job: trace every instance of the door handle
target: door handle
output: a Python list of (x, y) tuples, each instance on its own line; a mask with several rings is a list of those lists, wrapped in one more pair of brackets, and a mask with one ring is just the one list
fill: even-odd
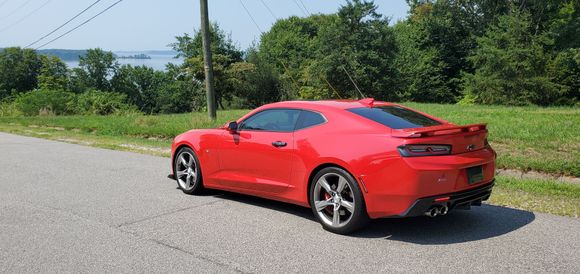
[(272, 142), (272, 145), (275, 147), (284, 147), (288, 144), (286, 142), (278, 141), (274, 141), (276, 142)]

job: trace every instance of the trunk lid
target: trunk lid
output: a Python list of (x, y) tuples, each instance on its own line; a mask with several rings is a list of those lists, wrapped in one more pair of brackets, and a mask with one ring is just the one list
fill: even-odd
[(392, 129), (392, 136), (405, 139), (405, 144), (442, 144), (451, 145), (451, 154), (458, 154), (483, 149), (486, 145), (486, 140), (488, 132), (485, 124), (473, 124), (461, 126), (450, 124), (444, 124), (435, 126), (418, 128), (396, 129)]

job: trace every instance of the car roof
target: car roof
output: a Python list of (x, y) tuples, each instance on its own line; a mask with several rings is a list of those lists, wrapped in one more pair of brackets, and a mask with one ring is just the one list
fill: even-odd
[(380, 101), (376, 101), (372, 98), (367, 98), (359, 100), (329, 100), (307, 101), (285, 101), (268, 104), (263, 107), (270, 108), (281, 108), (285, 107), (294, 108), (320, 109), (321, 108), (344, 109), (356, 108), (365, 107), (382, 106), (391, 105), (397, 105), (392, 103)]

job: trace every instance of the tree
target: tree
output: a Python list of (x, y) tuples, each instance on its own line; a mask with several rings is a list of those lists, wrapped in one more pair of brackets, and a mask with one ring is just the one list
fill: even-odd
[(155, 70), (149, 67), (143, 66), (134, 67), (130, 65), (124, 65), (117, 69), (115, 76), (111, 80), (112, 89), (117, 92), (126, 94), (128, 98), (128, 102), (139, 107), (140, 110), (146, 113), (155, 113), (159, 112), (160, 108), (158, 100), (160, 90), (166, 85), (168, 80), (164, 72)]
[(104, 51), (99, 48), (87, 50), (86, 56), (80, 56), (79, 67), (82, 72), (77, 70), (75, 74), (74, 74), (84, 86), (94, 88), (98, 90), (107, 91), (111, 90), (111, 86), (109, 79), (114, 76), (119, 65), (112, 52)]
[(394, 26), (399, 52), (395, 61), (395, 65), (398, 70), (400, 88), (397, 93), (399, 99), (405, 101), (430, 102), (454, 102), (455, 96), (448, 86), (448, 79), (445, 73), (446, 63), (442, 61), (441, 54), (436, 48), (422, 48), (417, 44), (419, 34), (417, 28), (405, 22), (400, 22)]
[(564, 104), (573, 105), (580, 102), (580, 48), (573, 48), (558, 53), (551, 61), (549, 65), (549, 75), (555, 83), (558, 83), (565, 86), (565, 92), (563, 96), (555, 101), (556, 104)]
[(555, 46), (556, 50), (563, 50), (571, 48), (580, 48), (580, 1), (570, 1), (562, 4), (557, 12), (551, 19), (549, 27), (552, 35), (555, 41)]
[(498, 20), (498, 24), (489, 28), (483, 36), (477, 39), (478, 47), (469, 58), (476, 69), (474, 73), (465, 73), (465, 93), (477, 103), (490, 104), (503, 104), (522, 105), (531, 104), (548, 105), (552, 103), (563, 94), (564, 89), (562, 85), (554, 83), (547, 75), (547, 64), (550, 58), (544, 48), (552, 42), (545, 34), (534, 35), (534, 27), (529, 13), (513, 7), (510, 14), (501, 16)]
[[(217, 23), (210, 24), (211, 47), (214, 70), (214, 77), (215, 95), (217, 104), (223, 109), (223, 101), (231, 99), (232, 95), (225, 81), (226, 71), (231, 64), (242, 61), (243, 52), (237, 48), (229, 35), (226, 35)], [(187, 34), (176, 37), (177, 42), (172, 44), (173, 49), (177, 51), (179, 57), (184, 57), (185, 61), (182, 68), (183, 72), (189, 75), (198, 82), (203, 82), (205, 78), (202, 48), (202, 38), (201, 31), (197, 30), (192, 37)]]
[(395, 100), (397, 87), (397, 71), (394, 66), (394, 60), (398, 50), (393, 32), (389, 25), (389, 19), (377, 13), (375, 3), (371, 1), (352, 0), (340, 8), (337, 14), (338, 18), (334, 23), (324, 28), (320, 35), (319, 48), (316, 60), (310, 69), (310, 75), (316, 76), (316, 72), (321, 73), (324, 81), (328, 81), (334, 89), (340, 91), (343, 97), (360, 97), (356, 85), (365, 95), (386, 100)]
[(306, 18), (292, 17), (277, 21), (269, 32), (265, 33), (262, 37), (259, 54), (264, 62), (276, 69), (280, 77), (280, 85), (286, 98), (296, 98), (319, 99), (343, 97), (360, 97), (351, 78), (357, 83), (362, 92), (369, 96), (374, 96), (380, 99), (395, 99), (396, 81), (396, 72), (393, 61), (397, 50), (393, 34), (388, 24), (388, 20), (376, 12), (376, 7), (372, 1), (349, 1), (334, 15), (313, 15)]
[(40, 56), (42, 64), (38, 78), (38, 85), (40, 89), (49, 90), (66, 90), (68, 83), (68, 69), (65, 63), (59, 58), (55, 56)]
[(280, 100), (279, 83), (278, 76), (272, 67), (262, 60), (255, 48), (250, 48), (247, 53), (247, 61), (232, 64), (227, 71), (227, 84), (232, 91), (233, 95), (242, 100), (241, 102), (232, 102), (238, 104), (234, 107), (241, 107), (254, 108), (264, 104)]
[(189, 112), (193, 110), (202, 111), (206, 104), (206, 95), (200, 82), (193, 82), (189, 74), (183, 72), (183, 66), (168, 64), (166, 75), (168, 82), (160, 89), (158, 98), (159, 112), (166, 113), (176, 113)]
[(462, 95), (461, 79), (462, 72), (472, 72), (473, 68), (466, 58), (477, 45), (473, 35), (478, 32), (479, 27), (476, 23), (483, 20), (476, 15), (476, 6), (472, 5), (474, 1), (460, 1), (442, 0), (440, 1), (412, 1), (410, 14), (407, 20), (397, 23), (394, 29), (400, 49), (400, 53), (397, 57), (397, 67), (401, 74), (403, 99), (425, 102), (442, 102), (449, 103), (454, 102)]
[[(277, 20), (270, 30), (262, 35), (259, 46), (258, 57), (264, 64), (273, 69), (279, 75), (281, 96), (286, 99), (291, 99), (299, 96), (300, 91), (308, 88), (327, 91), (325, 83), (323, 86), (319, 78), (320, 73), (314, 72), (315, 76), (308, 76), (308, 67), (317, 59), (320, 44), (319, 40), (320, 32), (339, 18), (335, 14), (327, 15), (319, 14), (303, 18), (293, 16), (286, 19)], [(306, 98), (312, 98), (312, 96), (306, 96)]]
[(18, 47), (0, 49), (0, 100), (10, 96), (14, 93), (20, 93), (37, 88), (38, 82), (37, 77), (40, 72), (42, 65), (42, 61), (33, 49), (22, 49)]

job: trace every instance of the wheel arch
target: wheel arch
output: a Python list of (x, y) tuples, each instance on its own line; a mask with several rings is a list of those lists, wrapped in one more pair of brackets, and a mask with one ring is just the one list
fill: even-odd
[(182, 143), (177, 145), (171, 156), (172, 173), (175, 173), (175, 157), (177, 156), (178, 152), (184, 148), (188, 148), (192, 150), (193, 152), (197, 154), (198, 152), (195, 148), (195, 147), (190, 144), (186, 143)]
[(362, 192), (363, 196), (363, 203), (367, 204), (364, 200), (366, 192), (366, 188), (359, 182), (360, 180), (350, 170), (343, 165), (337, 163), (331, 162), (325, 162), (327, 163), (322, 163), (315, 167), (310, 173), (308, 179), (306, 191), (307, 201), (309, 206), (313, 206), (311, 205), (310, 196), (310, 189), (314, 178), (318, 172), (325, 168), (332, 167), (334, 167), (339, 168), (343, 170), (353, 177), (355, 181), (358, 185)]

